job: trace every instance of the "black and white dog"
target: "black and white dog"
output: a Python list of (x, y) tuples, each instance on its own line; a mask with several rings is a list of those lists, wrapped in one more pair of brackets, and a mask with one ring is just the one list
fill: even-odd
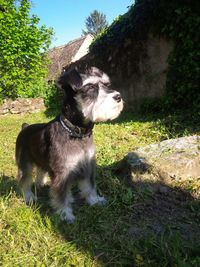
[(105, 198), (98, 195), (96, 190), (95, 175), (96, 164), (95, 155), (95, 147), (93, 143), (92, 132), (93, 126), (95, 122), (102, 122), (114, 119), (119, 115), (123, 108), (123, 102), (120, 93), (110, 88), (110, 80), (108, 76), (97, 68), (91, 67), (83, 75), (74, 69), (69, 71), (65, 71), (58, 80), (58, 84), (65, 92), (64, 104), (60, 115), (51, 121), (47, 123), (29, 125), (23, 124), (22, 129), (17, 138), (16, 145), (16, 160), (18, 168), (18, 180), (27, 203), (37, 200), (31, 190), (32, 182), (32, 170), (35, 165), (37, 169), (36, 180), (36, 185), (42, 186), (47, 173), (51, 179), (50, 192), (52, 206), (60, 215), (62, 219), (71, 222), (75, 219), (73, 214), (72, 205), (73, 199), (71, 191), (72, 185), (77, 181), (81, 194), (90, 205), (105, 203)]

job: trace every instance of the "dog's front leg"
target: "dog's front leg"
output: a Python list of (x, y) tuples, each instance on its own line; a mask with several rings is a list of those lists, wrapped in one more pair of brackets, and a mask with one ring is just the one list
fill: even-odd
[(96, 189), (96, 180), (95, 182), (96, 174), (96, 164), (95, 160), (93, 160), (90, 165), (89, 172), (85, 177), (80, 180), (79, 181), (78, 185), (81, 192), (81, 195), (86, 201), (89, 205), (93, 205), (97, 204), (102, 205), (106, 204), (107, 201), (106, 200), (103, 196), (99, 196)]
[(72, 205), (71, 205), (73, 201), (73, 197), (71, 191), (71, 185), (66, 181), (67, 182), (57, 184), (56, 183), (51, 186), (50, 194), (51, 196), (51, 204), (54, 209), (55, 209), (57, 214), (59, 214), (62, 220), (66, 220), (68, 223), (72, 223), (75, 219), (75, 217), (73, 213)]
[(96, 190), (96, 188), (93, 188), (89, 193), (86, 198), (87, 203), (90, 205), (96, 205), (94, 204), (101, 205), (105, 205), (107, 201), (106, 201), (105, 197), (101, 196), (99, 196)]
[(37, 167), (36, 182), (36, 186), (39, 188), (43, 187), (47, 184), (48, 180), (47, 172), (42, 170), (41, 168)]
[(79, 181), (79, 187), (81, 191), (81, 196), (85, 199), (88, 204), (93, 205), (97, 204), (102, 205), (106, 204), (106, 200), (103, 196), (99, 196), (96, 189), (96, 186), (91, 186), (91, 184), (88, 178), (82, 179), (84, 180)]

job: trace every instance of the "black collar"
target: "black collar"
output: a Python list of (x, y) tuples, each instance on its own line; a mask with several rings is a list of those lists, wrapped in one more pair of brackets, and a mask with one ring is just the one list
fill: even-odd
[(71, 137), (80, 138), (88, 137), (88, 136), (92, 135), (93, 123), (90, 124), (87, 128), (81, 127), (76, 126), (71, 123), (68, 119), (61, 114), (58, 118), (61, 124), (68, 132)]

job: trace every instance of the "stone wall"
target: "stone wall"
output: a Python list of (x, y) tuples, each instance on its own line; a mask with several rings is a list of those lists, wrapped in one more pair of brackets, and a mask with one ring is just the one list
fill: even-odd
[(19, 98), (15, 100), (7, 99), (2, 102), (4, 103), (0, 105), (0, 115), (12, 114), (16, 114), (31, 113), (38, 112), (45, 109), (44, 102), (45, 101), (41, 98), (34, 98), (36, 99), (31, 98), (27, 99), (23, 98)]
[(83, 58), (78, 62), (74, 64), (82, 71), (87, 66), (94, 66), (98, 67), (110, 75), (114, 87), (121, 92), (126, 104), (130, 106), (134, 109), (138, 108), (145, 98), (154, 98), (163, 96), (165, 92), (165, 88), (168, 66), (167, 60), (169, 55), (173, 48), (173, 42), (170, 40), (160, 36), (155, 36), (149, 33), (145, 40), (137, 40), (129, 38), (125, 39), (123, 43), (118, 46), (113, 46), (110, 55), (104, 54), (103, 48), (98, 54), (93, 54), (91, 53)]

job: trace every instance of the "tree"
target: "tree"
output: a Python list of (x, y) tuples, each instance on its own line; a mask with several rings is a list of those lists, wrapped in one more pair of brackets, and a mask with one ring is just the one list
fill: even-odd
[(86, 26), (86, 30), (82, 30), (82, 31), (84, 35), (89, 34), (93, 35), (94, 37), (98, 35), (101, 31), (108, 27), (108, 23), (106, 19), (106, 15), (102, 14), (104, 13), (99, 12), (96, 10), (92, 11), (94, 12), (89, 13), (91, 14), (86, 18), (85, 24)]
[(30, 1), (26, 0), (1, 0), (0, 23), (0, 95), (0, 99), (7, 97), (15, 98), (21, 96), (27, 97), (36, 96), (43, 80), (47, 72), (47, 65), (46, 52), (49, 47), (53, 33), (52, 29), (48, 28), (44, 26), (38, 27), (39, 18), (34, 15), (30, 16), (30, 10), (31, 6)]

